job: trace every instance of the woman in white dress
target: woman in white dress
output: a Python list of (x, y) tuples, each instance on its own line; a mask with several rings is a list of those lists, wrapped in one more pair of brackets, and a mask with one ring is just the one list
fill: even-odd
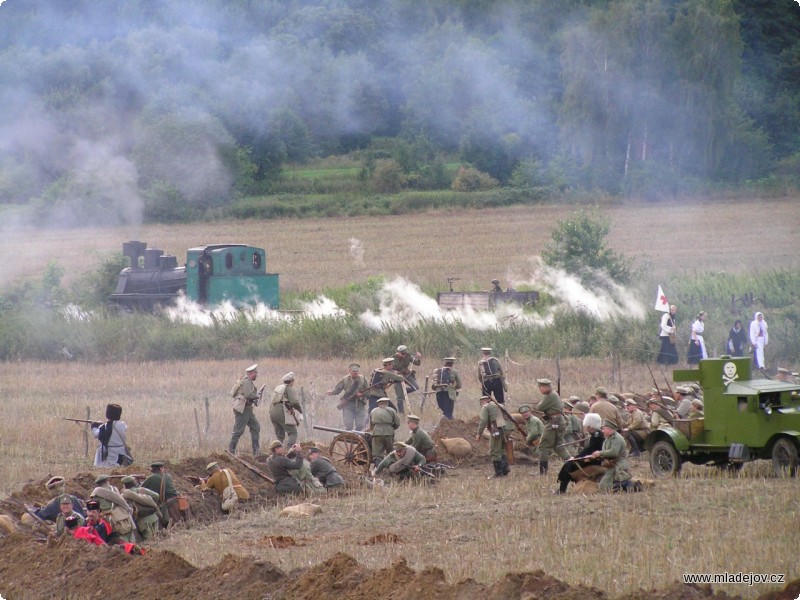
[(756, 312), (749, 328), (750, 342), (753, 349), (753, 362), (756, 367), (760, 369), (765, 369), (765, 363), (764, 350), (768, 342), (768, 326), (762, 312)]
[(94, 467), (101, 467), (110, 468), (130, 465), (133, 460), (126, 442), (126, 436), (128, 428), (126, 423), (120, 420), (122, 411), (121, 406), (114, 404), (109, 404), (106, 409), (106, 416), (108, 420), (104, 423), (94, 422), (91, 427), (93, 436), (100, 442), (96, 451), (94, 463)]
[(706, 315), (705, 311), (701, 311), (697, 316), (691, 327), (691, 337), (687, 354), (687, 362), (690, 364), (697, 364), (702, 359), (708, 358), (703, 336), (704, 330), (704, 320)]

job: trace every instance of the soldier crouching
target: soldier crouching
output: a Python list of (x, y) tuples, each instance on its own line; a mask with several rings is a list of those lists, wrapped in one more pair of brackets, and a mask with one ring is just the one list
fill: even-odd
[(374, 471), (374, 475), (377, 475), (386, 469), (398, 480), (402, 481), (411, 479), (419, 476), (422, 467), (426, 462), (425, 458), (412, 447), (400, 442), (393, 443), (393, 451), (386, 456), (377, 466)]

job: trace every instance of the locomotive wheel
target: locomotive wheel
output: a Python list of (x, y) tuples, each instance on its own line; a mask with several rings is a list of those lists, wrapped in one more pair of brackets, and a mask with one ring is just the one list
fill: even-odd
[(774, 472), (778, 476), (788, 476), (793, 477), (795, 476), (798, 463), (798, 450), (796, 444), (786, 438), (781, 438), (776, 441), (772, 450), (772, 459)]
[(652, 448), (650, 454), (650, 465), (653, 475), (658, 478), (663, 478), (673, 476), (677, 474), (681, 467), (681, 459), (677, 451), (671, 442), (662, 440), (655, 443)]
[(357, 468), (368, 470), (371, 463), (371, 452), (364, 438), (352, 433), (343, 433), (336, 436), (331, 443), (329, 451), (331, 456), (331, 460), (335, 463), (344, 464)]

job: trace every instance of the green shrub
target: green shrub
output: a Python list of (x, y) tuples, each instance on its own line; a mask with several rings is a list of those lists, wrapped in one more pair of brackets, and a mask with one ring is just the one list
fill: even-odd
[(489, 175), (471, 167), (460, 167), (450, 187), (455, 191), (464, 192), (471, 192), (491, 190), (499, 186), (499, 182)]

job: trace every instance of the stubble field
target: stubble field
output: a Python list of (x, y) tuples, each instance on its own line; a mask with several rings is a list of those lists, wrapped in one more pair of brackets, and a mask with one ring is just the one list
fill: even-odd
[[(214, 564), (229, 552), (265, 559), (286, 570), (309, 567), (343, 550), (373, 569), (404, 556), (412, 568), (440, 567), (450, 583), (469, 577), (488, 584), (510, 571), (540, 569), (573, 585), (591, 585), (614, 596), (635, 590), (667, 587), (689, 572), (765, 572), (797, 577), (796, 542), (800, 535), (797, 481), (772, 478), (764, 464), (751, 464), (736, 478), (703, 468), (687, 468), (682, 475), (637, 496), (554, 497), (555, 469), (548, 480), (531, 476), (532, 466), (518, 466), (506, 481), (485, 481), (491, 466), (480, 469), (460, 469), (436, 486), (371, 492), (357, 485), (350, 495), (322, 499), (323, 515), (308, 521), (287, 521), (276, 516), (284, 502), (266, 501), (235, 517), (173, 532), (152, 546), (172, 550), (198, 565)], [(416, 283), (441, 285), (447, 276), (461, 277), (463, 288), (485, 288), (490, 278), (525, 278), (530, 258), (541, 250), (555, 221), (568, 215), (574, 207), (542, 206), (399, 216), (219, 223), (57, 232), (47, 230), (10, 232), (0, 239), (1, 283), (57, 260), (70, 278), (93, 265), (92, 250), (117, 251), (126, 239), (142, 239), (182, 258), (187, 247), (226, 240), (266, 247), (269, 271), (280, 271), (282, 289), (316, 292), (375, 275), (404, 275)], [(82, 427), (65, 421), (61, 417), (99, 416), (109, 401), (123, 404), (137, 466), (143, 473), (151, 460), (205, 457), (225, 449), (233, 422), (227, 392), (246, 365), (227, 361), (142, 364), (0, 363), (0, 497), (54, 474), (73, 475), (90, 471), (95, 444), (90, 438), (86, 457)], [(678, 271), (748, 272), (767, 267), (797, 269), (800, 215), (795, 198), (754, 203), (711, 201), (664, 206), (616, 205), (602, 208), (614, 223), (609, 242), (614, 248), (647, 263), (656, 276)], [(258, 382), (273, 387), (285, 371), (295, 370), (316, 423), (340, 425), (334, 399), (323, 395), (346, 370), (341, 361), (263, 359)], [(610, 384), (611, 359), (561, 360), (564, 393), (586, 396), (597, 385)], [(534, 378), (555, 375), (553, 362), (513, 357), (523, 365), (510, 367), (512, 406), (535, 398)], [(460, 367), (466, 383), (455, 417), (469, 419), (478, 413), (474, 356), (465, 356)], [(612, 390), (644, 392), (653, 385), (645, 366), (622, 363), (623, 385), (611, 385)], [(779, 586), (714, 586), (747, 599)], [(273, 436), (265, 408), (258, 408), (264, 448)], [(290, 535), (303, 545), (280, 549), (264, 540)], [(429, 402), (422, 421), (430, 431), (440, 414)], [(401, 542), (364, 546), (365, 540), (384, 534)], [(351, 237), (363, 244), (363, 262), (351, 252)], [(366, 366), (376, 366), (381, 357), (352, 357)], [(302, 433), (301, 438), (327, 443), (330, 436)], [(633, 465), (637, 476), (650, 477), (645, 462)], [(425, 357), (424, 373), (436, 367), (438, 357)], [(250, 447), (246, 433), (239, 450)], [(209, 426), (204, 434), (207, 398)]]

